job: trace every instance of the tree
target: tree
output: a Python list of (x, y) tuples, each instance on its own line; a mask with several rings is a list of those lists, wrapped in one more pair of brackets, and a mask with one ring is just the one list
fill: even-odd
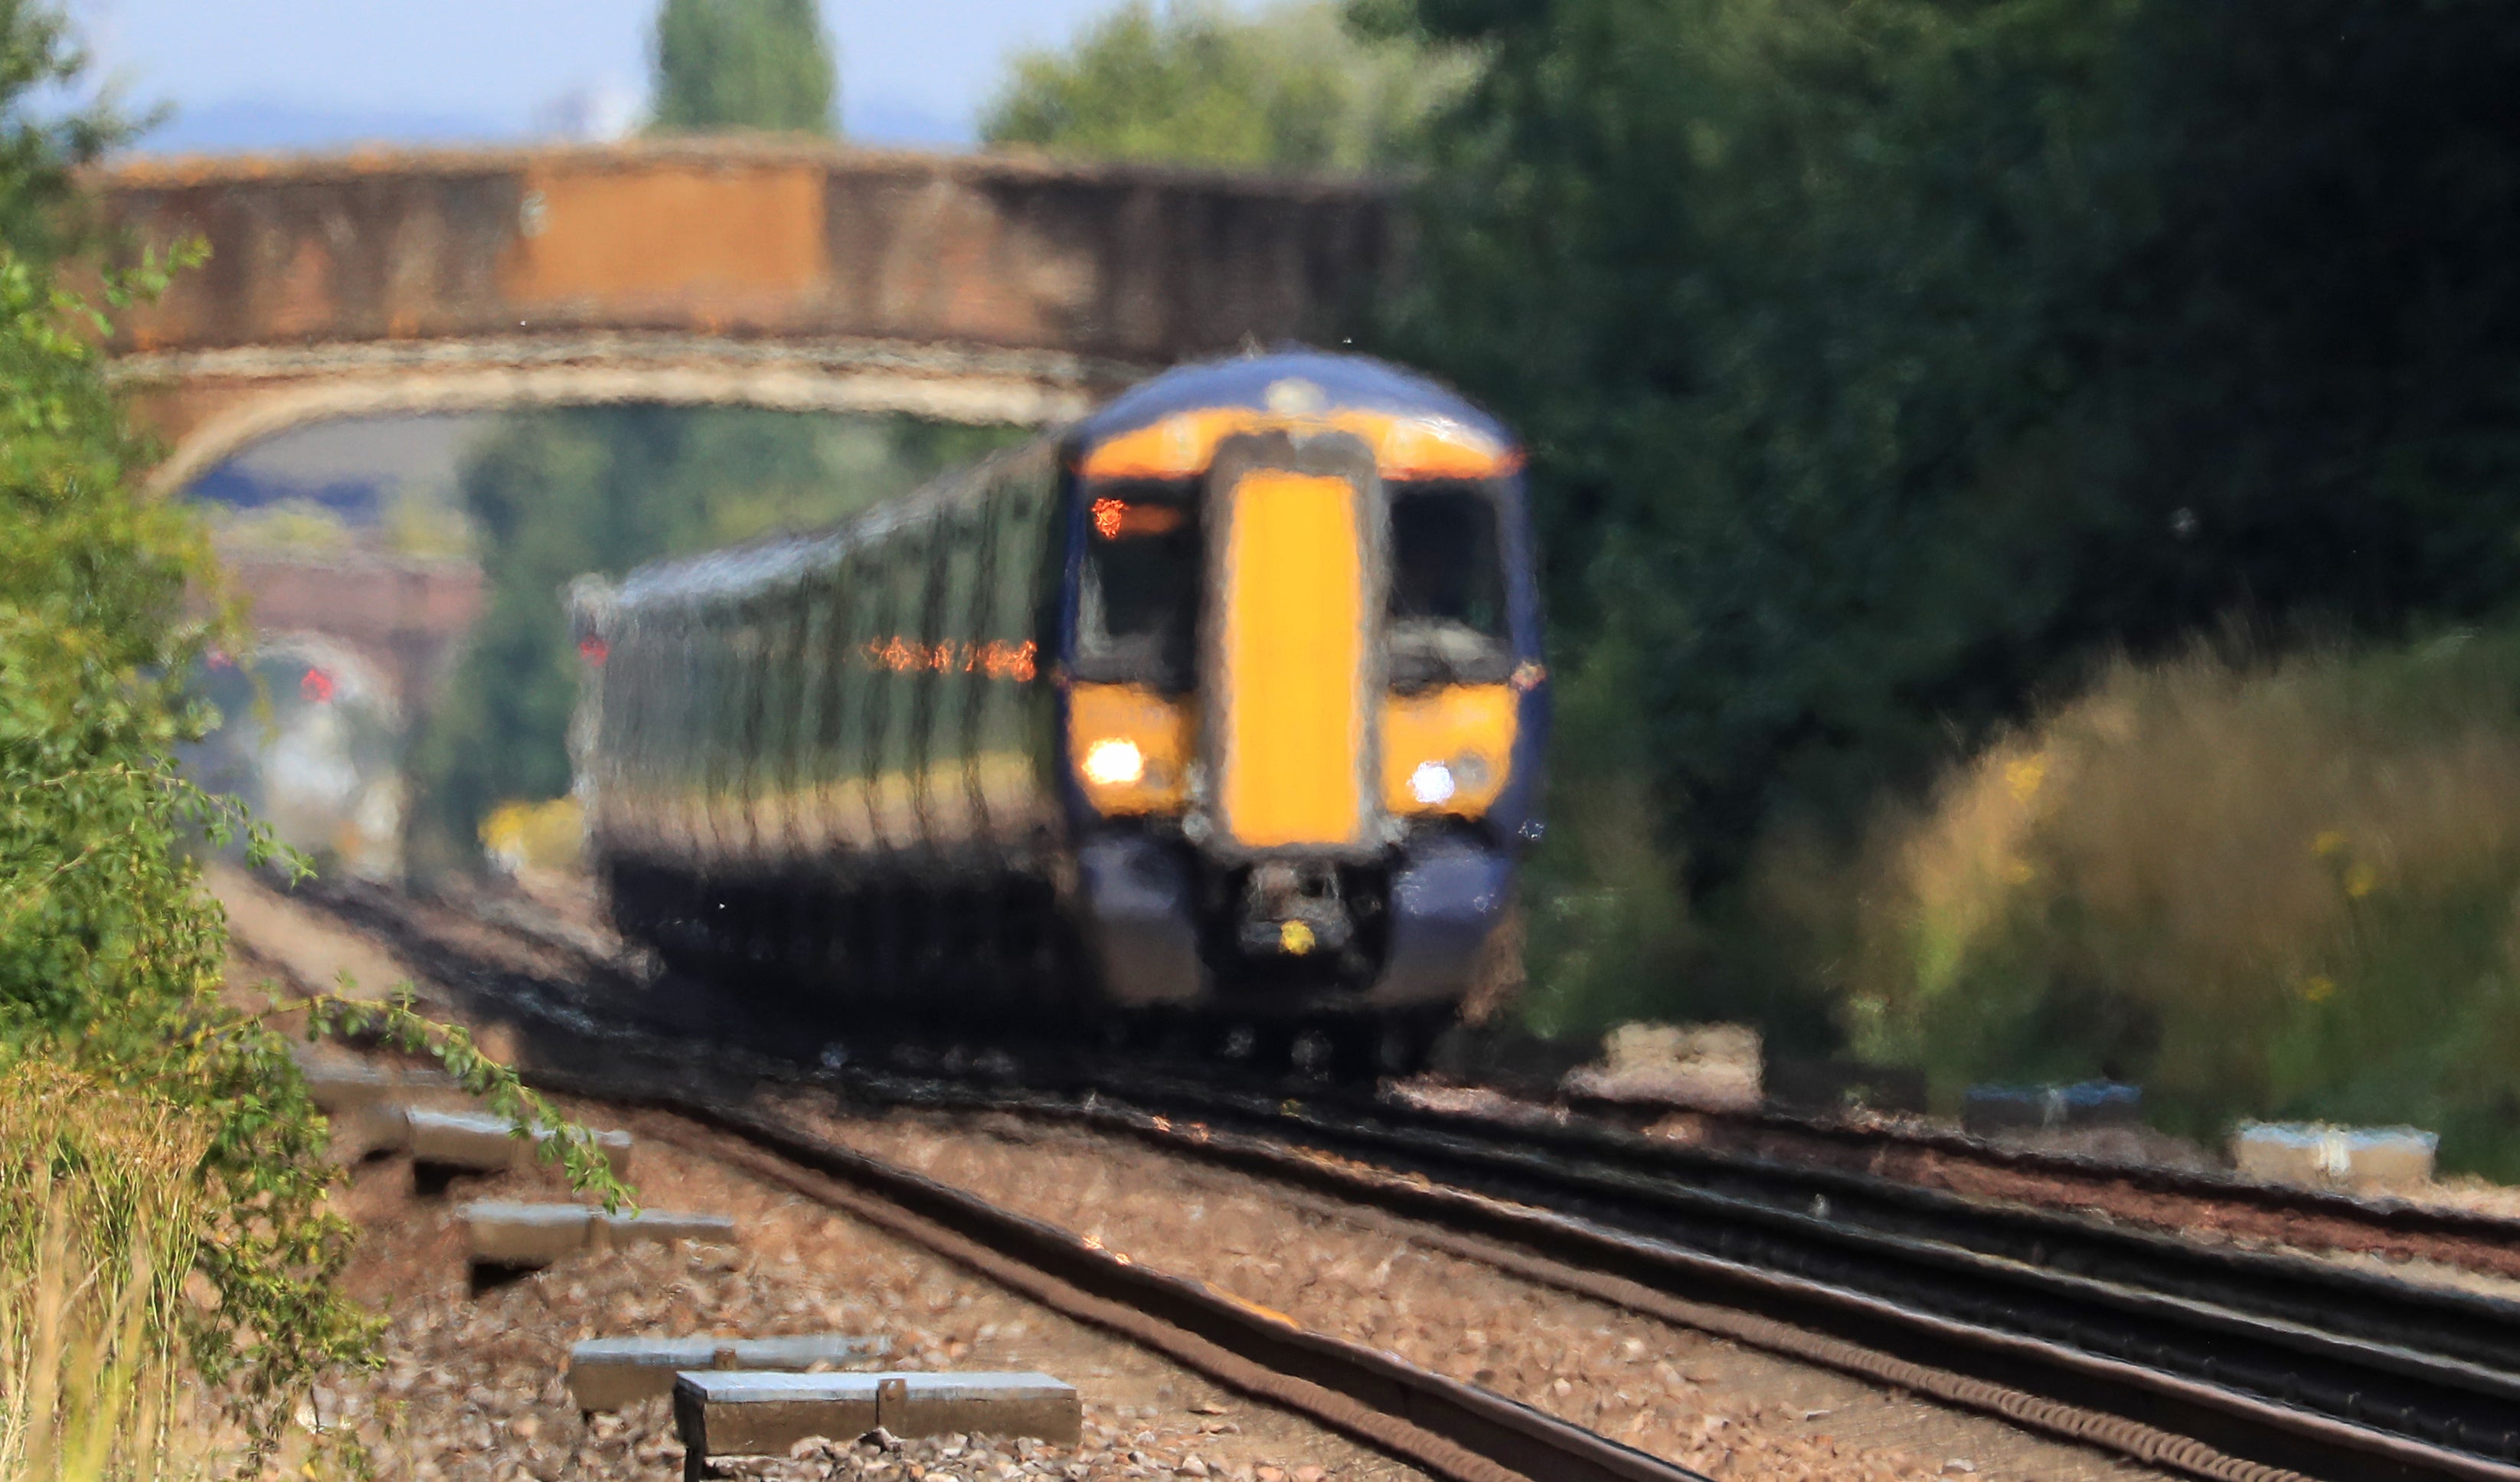
[(812, 0), (665, 0), (656, 20), (652, 50), (654, 87), (653, 125), (658, 131), (698, 132), (738, 129), (781, 130), (829, 134), (835, 131), (837, 85), (834, 59)]
[(2520, 20), (2475, 0), (2410, 8), (2364, 0), (2183, 7), (2162, 1), (1830, 4), (1825, 0), (1421, 0), (1374, 11), (1431, 43), (1482, 47), (1488, 69), (1437, 130), (1418, 206), (1420, 265), (1385, 343), (1462, 382), (1530, 433), (1557, 612), (1577, 646), (1615, 631), (1638, 651), (1660, 791), (1702, 891), (1733, 882), (1758, 839), (1793, 818), (1842, 830), (1947, 751), (2120, 646), (2151, 651), (2243, 607), (2280, 633), (2488, 608), (2514, 590), (2510, 494), (2520, 483), (2509, 398), (2520, 382), (2520, 219), (2504, 187), (2520, 169), (2503, 72), (2520, 54)]
[(147, 120), (123, 116), (109, 101), (75, 109), (51, 106), (49, 97), (80, 79), (85, 59), (73, 41), (66, 16), (47, 0), (0, 0), (0, 236), (22, 259), (44, 264), (92, 240), (94, 223), (81, 208), (73, 185), (76, 172), (136, 134)]
[(1021, 55), (985, 114), (981, 136), (991, 146), (1023, 145), (1075, 156), (1288, 169), (1357, 171), (1392, 168), (1413, 156), (1420, 124), (1433, 107), (1467, 80), (1468, 58), (1436, 55), (1405, 39), (1367, 40), (1348, 28), (1328, 0), (1291, 0), (1245, 20), (1209, 3), (1180, 3), (1159, 14), (1143, 0), (1132, 0), (1084, 29), (1065, 53), (1039, 51)]

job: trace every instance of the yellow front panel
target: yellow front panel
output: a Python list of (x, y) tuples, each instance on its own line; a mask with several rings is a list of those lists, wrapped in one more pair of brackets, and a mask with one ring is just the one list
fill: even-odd
[[(1381, 708), (1382, 782), (1384, 806), (1395, 814), (1447, 813), (1475, 818), (1492, 805), (1507, 782), (1517, 727), (1516, 695), (1508, 685), (1454, 685), (1415, 695), (1388, 696)], [(1441, 766), (1440, 787), (1421, 788), (1418, 782), (1420, 767)]]
[[(1142, 685), (1077, 684), (1069, 694), (1069, 759), (1089, 802), (1103, 816), (1180, 812), (1185, 796), (1195, 730), (1188, 706)], [(1098, 745), (1115, 741), (1127, 742), (1139, 760), (1134, 774), (1097, 777), (1087, 761)]]
[(1360, 751), (1365, 740), (1360, 696), (1367, 624), (1356, 490), (1344, 479), (1260, 471), (1242, 478), (1231, 492), (1222, 570), (1224, 741), (1219, 794), (1230, 836), (1251, 847), (1350, 843), (1361, 831)]

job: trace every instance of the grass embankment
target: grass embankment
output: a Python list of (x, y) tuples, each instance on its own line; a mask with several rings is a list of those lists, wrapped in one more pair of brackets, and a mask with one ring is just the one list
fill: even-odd
[(2440, 1132), (2444, 1167), (2520, 1180), (2520, 630), (2496, 630), (2394, 650), (2323, 651), (2247, 666), (2201, 654), (2158, 666), (2117, 665), (2092, 690), (1957, 768), (1924, 807), (1882, 821), (1841, 895), (1856, 903), (1821, 932), (1854, 1048), (1868, 1057), (1923, 1066), (1943, 1100), (1970, 1081), (2115, 1074), (2142, 1082), (2156, 1122), (2208, 1137), (2241, 1115), (2416, 1124)]
[(198, 1169), (210, 1139), (197, 1119), (154, 1099), (109, 1088), (41, 1060), (27, 1060), (0, 1070), (0, 1482), (94, 1482), (189, 1476), (207, 1469), (198, 1420), (183, 1391), (180, 1312), (202, 1220)]

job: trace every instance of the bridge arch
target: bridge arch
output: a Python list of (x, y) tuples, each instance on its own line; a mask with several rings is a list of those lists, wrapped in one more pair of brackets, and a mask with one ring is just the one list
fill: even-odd
[(292, 355), (292, 369), (276, 376), (246, 357), (223, 357), (234, 369), (167, 356), (121, 366), (121, 377), (156, 413), (148, 420), (175, 445), (148, 476), (153, 493), (175, 495), (225, 461), (269, 438), (320, 423), (377, 417), (609, 405), (738, 406), (791, 412), (904, 414), (941, 422), (1041, 427), (1080, 417), (1097, 398), (1098, 382), (1135, 380), (1138, 368), (1102, 368), (1099, 378), (1059, 364), (1026, 364), (1012, 357), (778, 347), (648, 341), (606, 344), (591, 352), (536, 346), (467, 345), (460, 354), (418, 357), (341, 353)]

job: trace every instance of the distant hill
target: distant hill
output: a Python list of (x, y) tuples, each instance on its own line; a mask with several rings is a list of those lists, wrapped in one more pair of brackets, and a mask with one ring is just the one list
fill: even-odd
[[(133, 147), (141, 155), (324, 152), (361, 145), (448, 146), (524, 143), (552, 133), (540, 115), (476, 115), (384, 109), (350, 109), (264, 100), (233, 100), (186, 106)], [(851, 141), (872, 146), (943, 151), (968, 150), (977, 142), (971, 120), (947, 117), (906, 103), (878, 98), (843, 104), (845, 133)]]
[(293, 153), (341, 149), (361, 144), (444, 145), (518, 142), (529, 136), (527, 119), (383, 109), (340, 109), (275, 101), (236, 100), (183, 107), (167, 122), (147, 134), (135, 148), (137, 153), (155, 155), (216, 153)]

